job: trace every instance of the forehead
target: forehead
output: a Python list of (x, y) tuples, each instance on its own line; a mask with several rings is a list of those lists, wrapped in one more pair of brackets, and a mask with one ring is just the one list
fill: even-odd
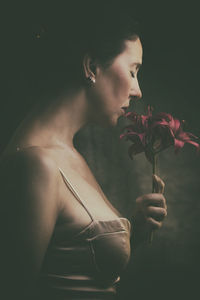
[(139, 38), (136, 40), (127, 40), (123, 43), (125, 43), (125, 47), (123, 51), (116, 57), (116, 60), (121, 61), (127, 62), (128, 64), (132, 64), (132, 65), (136, 64), (141, 65), (142, 63), (142, 59), (143, 51), (141, 42)]

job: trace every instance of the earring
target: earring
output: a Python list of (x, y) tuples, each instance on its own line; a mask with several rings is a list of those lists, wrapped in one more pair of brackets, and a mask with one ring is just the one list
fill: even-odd
[(87, 77), (87, 81), (88, 80), (92, 83), (94, 84), (96, 82), (95, 78), (92, 77), (92, 76), (88, 76), (90, 77)]

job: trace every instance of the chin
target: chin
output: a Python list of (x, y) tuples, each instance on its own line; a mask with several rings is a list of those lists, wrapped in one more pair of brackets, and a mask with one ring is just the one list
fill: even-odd
[(104, 120), (101, 124), (102, 127), (107, 128), (111, 128), (116, 126), (118, 122), (118, 116), (114, 116), (111, 118), (104, 119)]
[(99, 126), (103, 128), (111, 128), (116, 126), (118, 122), (119, 114), (107, 115), (109, 114), (103, 115), (104, 114), (100, 115), (100, 114), (95, 118), (93, 118), (92, 123), (94, 123)]

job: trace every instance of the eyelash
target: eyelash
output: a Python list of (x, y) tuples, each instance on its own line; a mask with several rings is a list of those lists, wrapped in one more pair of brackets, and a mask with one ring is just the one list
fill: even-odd
[(130, 71), (132, 77), (135, 78), (135, 75), (133, 71)]

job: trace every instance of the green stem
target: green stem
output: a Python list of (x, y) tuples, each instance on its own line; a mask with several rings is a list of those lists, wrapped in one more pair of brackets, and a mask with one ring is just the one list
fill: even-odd
[[(152, 172), (153, 175), (157, 173), (157, 155), (156, 153), (153, 157)], [(152, 193), (156, 192), (155, 191), (155, 182), (152, 177)]]
[[(156, 153), (153, 157), (152, 170), (153, 175), (157, 173), (157, 157)], [(153, 238), (153, 231), (150, 231), (148, 238), (148, 243), (151, 244), (152, 244)], [(153, 178), (152, 179), (152, 193), (155, 193), (155, 182)]]

